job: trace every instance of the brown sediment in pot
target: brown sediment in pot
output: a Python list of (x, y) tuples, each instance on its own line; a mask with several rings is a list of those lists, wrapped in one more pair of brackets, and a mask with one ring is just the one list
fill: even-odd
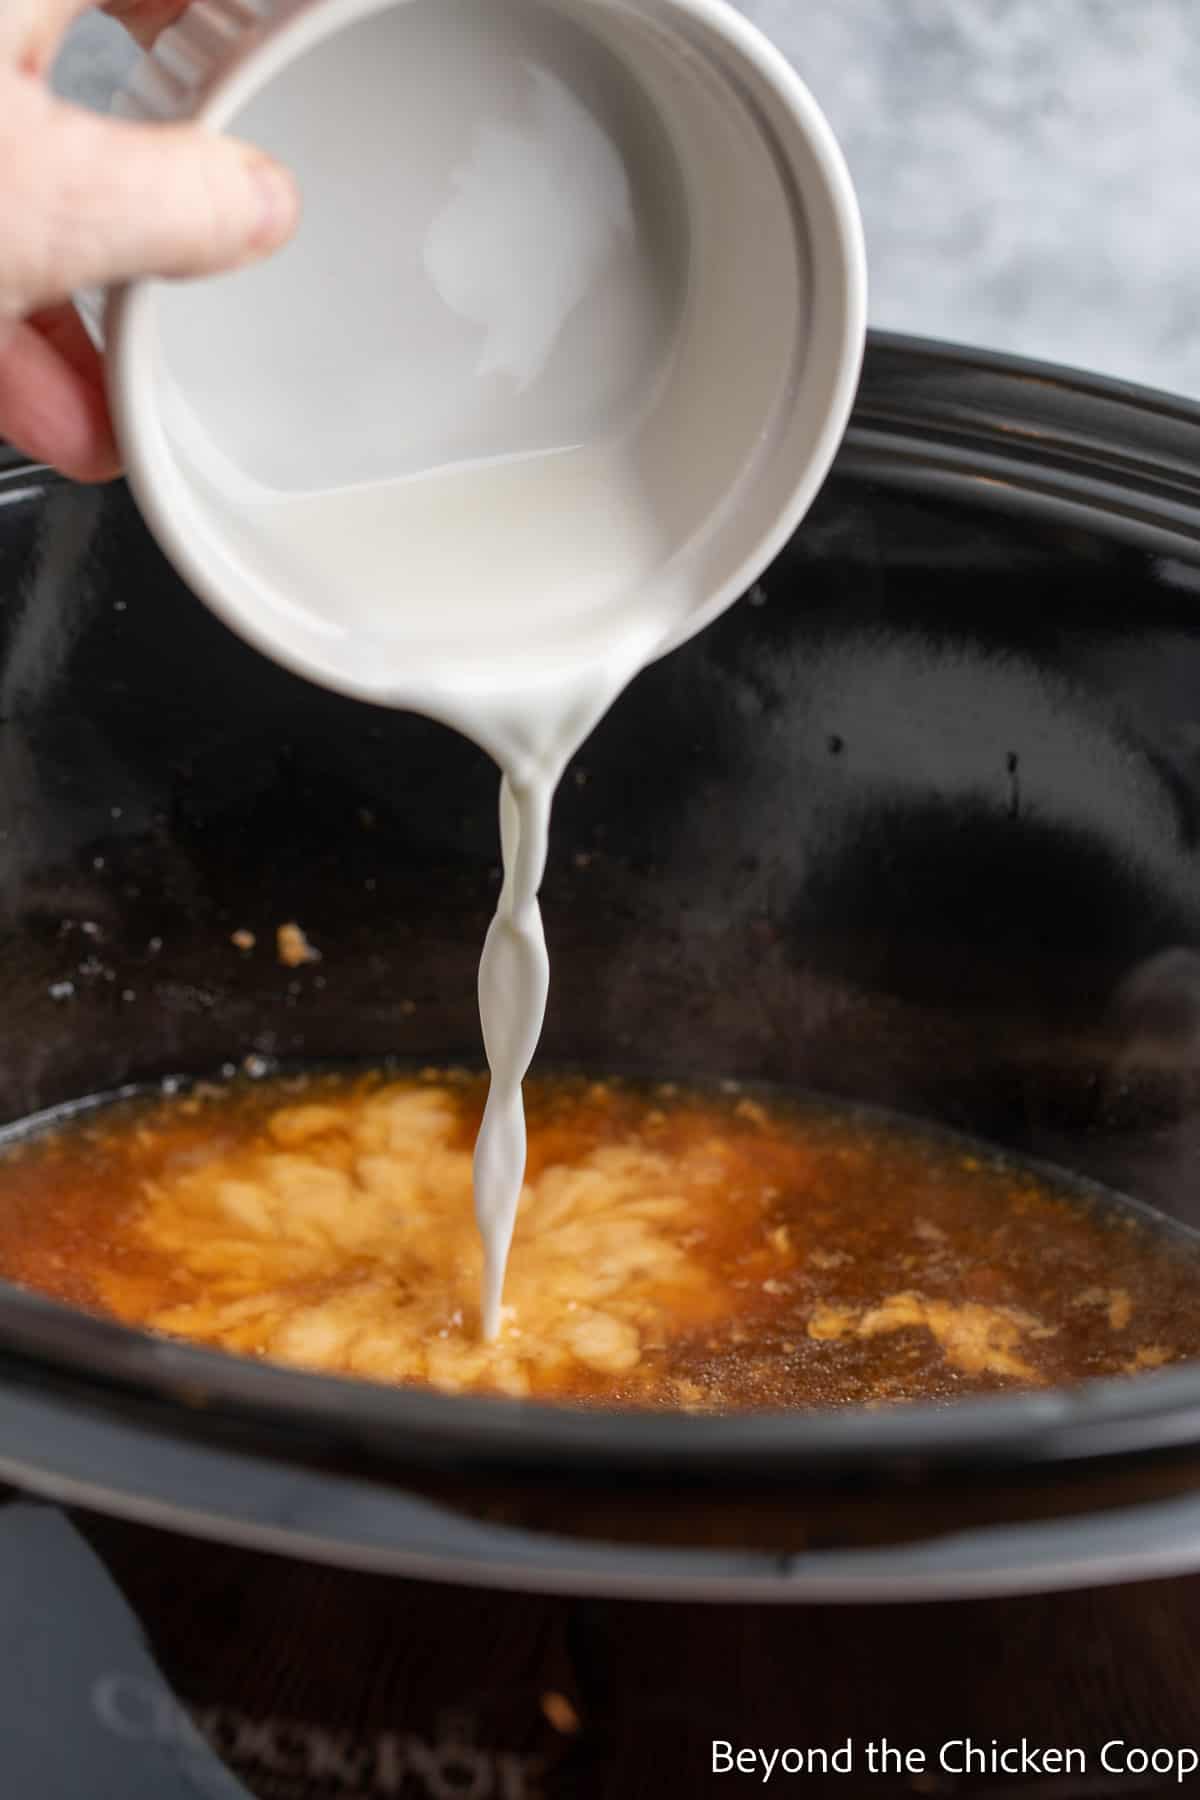
[(276, 948), (278, 961), (286, 967), (293, 968), (321, 960), (321, 953), (310, 942), (301, 926), (294, 921), (280, 924), (276, 932)]

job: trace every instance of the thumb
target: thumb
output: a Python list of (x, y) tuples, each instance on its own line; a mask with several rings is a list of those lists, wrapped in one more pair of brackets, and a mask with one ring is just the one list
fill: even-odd
[(39, 181), (49, 185), (44, 268), (30, 303), (47, 304), (74, 290), (144, 276), (199, 276), (233, 268), (276, 250), (295, 230), (300, 203), (293, 178), (262, 151), (196, 125), (144, 125), (104, 119), (58, 104), (54, 131), (46, 137)]

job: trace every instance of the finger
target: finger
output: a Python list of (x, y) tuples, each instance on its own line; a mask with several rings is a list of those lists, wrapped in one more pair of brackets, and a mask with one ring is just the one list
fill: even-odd
[(72, 324), (64, 307), (42, 320), (42, 330), (32, 319), (0, 327), (0, 435), (26, 454), (81, 482), (105, 482), (119, 473), (120, 466), (97, 356), (76, 315)]
[(73, 369), (101, 395), (107, 390), (102, 356), (74, 305), (68, 302), (36, 311), (27, 321), (68, 363)]
[(158, 37), (184, 10), (190, 0), (109, 0), (101, 9), (122, 24), (143, 48), (149, 49)]
[(77, 288), (104, 285), (144, 275), (197, 276), (235, 267), (268, 253), (290, 237), (298, 215), (298, 197), (292, 177), (262, 151), (194, 125), (138, 125), (100, 118), (59, 102), (49, 101), (35, 167), (25, 158), (21, 217), (31, 238), (23, 273), (18, 254), (9, 258), (8, 280), (25, 309), (58, 301)]
[(0, 7), (0, 58), (28, 73), (40, 75), (48, 69), (62, 36), (73, 19), (92, 5), (94, 0), (4, 0)]
[[(97, 0), (2, 0), (0, 7), (0, 58), (29, 73), (42, 76), (48, 69), (64, 33), (74, 19), (94, 6)], [(110, 0), (100, 9), (122, 24), (144, 49), (150, 49), (159, 35), (183, 13), (190, 0)]]

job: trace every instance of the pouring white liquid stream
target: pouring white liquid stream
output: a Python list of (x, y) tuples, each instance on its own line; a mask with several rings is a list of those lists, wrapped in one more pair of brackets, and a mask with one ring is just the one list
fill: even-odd
[(482, 954), (478, 985), (481, 1029), (492, 1078), (474, 1154), (474, 1187), (476, 1216), (485, 1249), (481, 1314), (483, 1335), (491, 1340), (499, 1333), (504, 1279), (526, 1164), (526, 1132), (521, 1084), (534, 1055), (544, 1019), (549, 985), (549, 961), (537, 897), (547, 850), (549, 797), (543, 782), (515, 793), (506, 775), (501, 782), (500, 817), (504, 877), (498, 905)]
[(491, 1080), (474, 1156), (475, 1212), (485, 1252), (480, 1316), (484, 1336), (491, 1340), (499, 1334), (504, 1280), (526, 1166), (526, 1136), (522, 1084), (540, 1038), (549, 991), (550, 967), (537, 895), (546, 861), (550, 809), (554, 782), (541, 775), (516, 790), (505, 774), (500, 789), (500, 825), (504, 876), (497, 910), (486, 939), (480, 965), (478, 987), (481, 1027)]
[[(538, 899), (546, 859), (553, 793), (570, 759), (627, 682), (653, 655), (662, 631), (642, 616), (631, 619), (606, 658), (580, 671), (567, 696), (559, 689), (521, 693), (511, 714), (525, 743), (536, 747), (533, 757), (513, 744), (507, 756), (500, 752), (505, 769), (500, 788), (500, 831), (503, 873), (501, 892), (480, 963), (478, 990), (481, 1025), (491, 1081), (474, 1157), (475, 1210), (484, 1250), (481, 1320), (484, 1337), (494, 1338), (500, 1330), (504, 1277), (522, 1189), (526, 1158), (526, 1133), (521, 1085), (540, 1039), (549, 990), (550, 968)], [(504, 721), (495, 706), (484, 703), (462, 717), (469, 736), (503, 742)]]

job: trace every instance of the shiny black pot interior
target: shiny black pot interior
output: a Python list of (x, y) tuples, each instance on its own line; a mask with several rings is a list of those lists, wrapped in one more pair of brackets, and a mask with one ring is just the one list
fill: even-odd
[[(871, 348), (854, 427), (834, 475), (795, 540), (750, 595), (713, 628), (639, 677), (584, 748), (559, 793), (543, 900), (554, 975), (541, 1066), (778, 1083), (901, 1109), (1115, 1186), (1187, 1224), (1200, 1224), (1193, 1170), (1200, 1112), (1200, 569), (1200, 423), (1188, 408), (1015, 365), (881, 339)], [(217, 1071), (244, 1058), (479, 1060), (475, 965), (498, 885), (495, 770), (472, 746), (422, 718), (370, 708), (309, 687), (245, 647), (184, 588), (153, 545), (125, 490), (80, 491), (14, 462), (0, 485), (0, 971), (5, 1006), (0, 1118), (10, 1120), (124, 1083)], [(343, 1460), (438, 1494), (501, 1488), (524, 1519), (532, 1492), (585, 1494), (584, 1531), (613, 1480), (676, 1492), (775, 1495), (773, 1531), (810, 1530), (795, 1494), (917, 1491), (989, 1468), (996, 1492), (1039, 1488), (1024, 1508), (1062, 1510), (1053, 1484), (1079, 1472), (1118, 1497), (1190, 1486), (1200, 1430), (1200, 1371), (1173, 1371), (1141, 1382), (930, 1411), (746, 1421), (614, 1418), (350, 1386), (147, 1340), (0, 1288), (0, 1372), (12, 1393), (119, 1416), (152, 1433), (252, 1447), (299, 1464)], [(272, 956), (274, 927), (294, 918), (322, 951), (321, 963), (289, 971)], [(845, 1528), (851, 1539), (889, 1535), (875, 1518)], [(249, 957), (229, 941), (244, 926), (259, 938)]]

